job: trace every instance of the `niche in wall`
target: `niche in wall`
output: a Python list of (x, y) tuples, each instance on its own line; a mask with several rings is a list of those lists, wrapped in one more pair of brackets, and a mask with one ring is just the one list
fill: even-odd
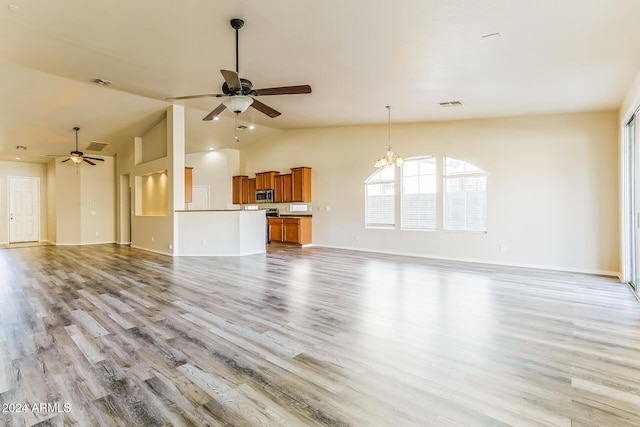
[(135, 184), (136, 188), (135, 195), (135, 214), (138, 216), (168, 216), (168, 180), (167, 169), (160, 171), (151, 173), (140, 176), (135, 176)]

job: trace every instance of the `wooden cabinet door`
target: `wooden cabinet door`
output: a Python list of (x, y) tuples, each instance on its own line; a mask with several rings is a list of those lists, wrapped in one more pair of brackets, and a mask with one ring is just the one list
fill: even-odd
[(256, 190), (275, 190), (275, 177), (280, 173), (275, 171), (256, 173)]
[(285, 219), (283, 222), (283, 241), (289, 243), (300, 243), (299, 232), (299, 219)]
[(264, 190), (264, 184), (263, 173), (256, 173), (255, 184), (256, 190)]
[(276, 190), (275, 189), (275, 179), (279, 174), (279, 172), (274, 171), (271, 171), (263, 173), (263, 185), (264, 189)]
[(286, 174), (281, 176), (283, 181), (282, 185), (283, 189), (283, 197), (282, 202), (286, 202), (284, 203), (290, 202), (293, 200), (292, 191), (292, 174)]
[(276, 241), (280, 242), (283, 241), (283, 220), (280, 218), (268, 218), (269, 226), (269, 241)]
[(185, 203), (192, 203), (193, 198), (192, 194), (192, 175), (193, 167), (185, 167), (185, 179), (184, 177), (185, 185)]
[(248, 179), (248, 197), (247, 202), (248, 204), (252, 204), (256, 203), (255, 196), (257, 181), (255, 178), (252, 178)]
[(283, 175), (276, 175), (274, 179), (274, 202), (276, 203), (280, 203), (284, 202), (283, 191)]
[(304, 202), (308, 203), (311, 202), (311, 168), (306, 167), (292, 168), (292, 202)]
[(245, 204), (249, 203), (249, 179), (248, 177), (244, 177), (242, 181), (242, 195), (241, 204)]
[(247, 203), (248, 197), (248, 176), (232, 176), (232, 204), (238, 204)]

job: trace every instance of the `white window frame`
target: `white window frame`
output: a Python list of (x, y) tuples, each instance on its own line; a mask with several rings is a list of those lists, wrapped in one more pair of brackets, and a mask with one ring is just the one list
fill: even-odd
[[(443, 181), (442, 185), (443, 191), (443, 231), (449, 232), (487, 233), (487, 205), (488, 183), (488, 173), (472, 164), (461, 160), (445, 156), (443, 159)], [(451, 227), (449, 217), (448, 217), (450, 206), (447, 188), (449, 181), (455, 179), (462, 179), (464, 184), (464, 179), (473, 179), (475, 178), (484, 178), (484, 197), (482, 201), (482, 210), (481, 214), (483, 223), (481, 228), (470, 228), (470, 212), (467, 208), (468, 204), (467, 192), (463, 190), (465, 197), (464, 226), (455, 228)], [(465, 167), (463, 171), (459, 172), (447, 172), (447, 160), (460, 161)], [(466, 165), (471, 168), (468, 172)]]
[[(397, 188), (395, 168), (393, 167), (390, 167), (377, 170), (366, 179), (364, 184), (365, 218), (365, 228), (374, 229), (395, 229), (396, 211), (396, 200)], [(388, 185), (391, 184), (393, 189), (392, 202), (392, 210), (387, 214), (390, 214), (392, 219), (390, 222), (369, 222), (369, 192), (368, 190), (369, 186), (380, 185)], [(378, 175), (390, 169), (393, 173), (393, 178), (374, 180)]]
[[(437, 227), (437, 168), (438, 170), (437, 159), (433, 156), (420, 156), (406, 159), (401, 168), (400, 179), (401, 186), (400, 193), (400, 206), (401, 230), (414, 231), (436, 231)], [(433, 163), (433, 173), (421, 173), (419, 169), (417, 175), (407, 175), (407, 165), (413, 162), (419, 162), (429, 160)], [(418, 203), (422, 204), (421, 208), (426, 208), (425, 212), (416, 211), (412, 212), (408, 206), (410, 205), (409, 198), (415, 194), (424, 195), (433, 194), (433, 200), (417, 200)], [(417, 178), (419, 191), (418, 193), (406, 193), (407, 187), (406, 180), (409, 178)], [(414, 225), (407, 224), (411, 222), (407, 217), (412, 214), (421, 216), (417, 221), (422, 224)], [(423, 192), (423, 184), (427, 187), (431, 186), (433, 189), (433, 193)], [(423, 183), (423, 177), (428, 177), (432, 182)], [(422, 216), (426, 213), (426, 217)]]

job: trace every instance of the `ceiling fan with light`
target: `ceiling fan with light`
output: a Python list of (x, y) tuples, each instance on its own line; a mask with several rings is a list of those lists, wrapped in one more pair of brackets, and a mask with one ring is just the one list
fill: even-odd
[(221, 94), (206, 94), (174, 97), (166, 98), (168, 100), (179, 100), (210, 97), (217, 97), (222, 98), (222, 103), (202, 119), (206, 121), (214, 119), (227, 108), (237, 115), (247, 110), (250, 106), (272, 118), (279, 116), (281, 113), (259, 101), (255, 98), (260, 96), (275, 95), (306, 94), (311, 93), (311, 87), (308, 85), (301, 85), (255, 89), (250, 80), (239, 77), (238, 52), (238, 32), (243, 26), (245, 22), (241, 19), (235, 18), (230, 21), (231, 26), (236, 32), (236, 71), (224, 70), (220, 70), (224, 80)]
[(97, 165), (92, 161), (103, 161), (105, 159), (92, 157), (84, 156), (83, 152), (79, 151), (78, 146), (78, 131), (81, 129), (77, 126), (72, 129), (75, 131), (75, 150), (70, 152), (69, 157), (61, 162), (62, 163), (66, 162), (70, 160), (75, 164), (79, 164), (83, 162), (89, 163), (91, 165)]

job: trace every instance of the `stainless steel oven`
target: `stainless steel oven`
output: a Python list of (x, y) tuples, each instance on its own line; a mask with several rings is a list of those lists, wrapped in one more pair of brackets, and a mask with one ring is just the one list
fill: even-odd
[(279, 217), (279, 209), (277, 208), (269, 208), (268, 210), (267, 208), (265, 212), (266, 216), (266, 243), (268, 244), (272, 243), (270, 242), (269, 227), (269, 218), (274, 217)]

